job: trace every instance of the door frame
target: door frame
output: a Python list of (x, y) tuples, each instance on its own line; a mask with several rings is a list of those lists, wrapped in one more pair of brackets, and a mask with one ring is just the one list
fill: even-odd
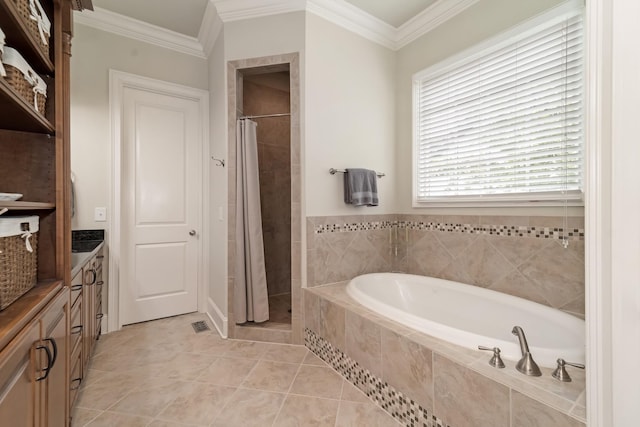
[(122, 181), (122, 111), (124, 88), (130, 88), (163, 95), (174, 96), (196, 101), (199, 105), (200, 135), (202, 178), (202, 207), (199, 213), (198, 265), (197, 308), (199, 312), (206, 312), (206, 286), (209, 276), (209, 265), (203, 261), (208, 259), (210, 247), (209, 242), (209, 207), (210, 148), (209, 139), (209, 92), (204, 90), (111, 69), (109, 69), (109, 103), (110, 125), (110, 172), (109, 189), (110, 197), (108, 209), (108, 227), (107, 238), (109, 253), (108, 299), (106, 331), (111, 332), (122, 329), (120, 314), (120, 258), (122, 251), (121, 241), (122, 227), (121, 185)]

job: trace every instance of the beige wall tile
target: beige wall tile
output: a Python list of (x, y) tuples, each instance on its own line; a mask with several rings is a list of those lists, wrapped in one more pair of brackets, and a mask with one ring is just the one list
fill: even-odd
[(383, 329), (381, 333), (382, 341), (382, 373), (381, 378), (429, 411), (429, 413), (433, 413), (433, 384), (432, 361), (432, 352), (428, 349), (407, 338)]
[(445, 422), (455, 427), (475, 427), (480, 426), (509, 427), (509, 389), (481, 375), (436, 354), (434, 358), (434, 413)]
[(478, 237), (469, 247), (456, 261), (462, 264), (467, 274), (472, 280), (471, 284), (484, 287), (488, 287), (496, 283), (501, 279), (508, 274), (512, 267), (501, 254), (490, 245), (484, 237)]
[(320, 300), (320, 335), (328, 341), (335, 347), (344, 351), (345, 349), (345, 309), (324, 299)]
[(350, 311), (346, 311), (346, 331), (345, 335), (346, 347), (346, 353), (363, 367), (367, 369), (373, 374), (377, 376), (382, 376), (382, 370), (381, 335), (380, 327), (373, 322)]
[(553, 244), (537, 253), (522, 264), (519, 268), (523, 275), (538, 285), (538, 292), (548, 300), (552, 307), (558, 308), (574, 300), (584, 293), (585, 273), (584, 263), (580, 262), (570, 253), (557, 244)]
[(561, 413), (530, 398), (512, 389), (511, 394), (512, 427), (584, 427), (585, 424), (573, 418)]
[(313, 293), (303, 289), (304, 307), (304, 326), (317, 333), (320, 333), (320, 301), (317, 295)]

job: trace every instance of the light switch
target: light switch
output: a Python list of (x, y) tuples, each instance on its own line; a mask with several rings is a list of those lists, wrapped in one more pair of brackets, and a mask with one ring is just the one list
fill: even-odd
[(105, 222), (106, 220), (106, 207), (96, 207), (94, 213), (94, 220), (98, 222)]
[(218, 207), (218, 219), (219, 221), (223, 221), (224, 220), (224, 216), (223, 207), (219, 206), (221, 207)]

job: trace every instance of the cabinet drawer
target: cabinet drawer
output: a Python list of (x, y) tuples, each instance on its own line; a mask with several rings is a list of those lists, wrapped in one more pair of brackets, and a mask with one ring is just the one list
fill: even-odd
[(70, 288), (71, 294), (70, 300), (73, 307), (74, 303), (75, 304), (82, 293), (83, 284), (83, 280), (82, 273), (78, 273), (72, 280)]
[(70, 330), (70, 348), (73, 350), (82, 338), (83, 323), (82, 312), (82, 299), (80, 298), (76, 303), (72, 309), (71, 315)]
[(71, 360), (71, 366), (73, 366), (71, 372), (69, 384), (70, 390), (70, 407), (73, 407), (80, 387), (83, 379), (82, 376), (82, 365), (81, 356), (79, 352)]

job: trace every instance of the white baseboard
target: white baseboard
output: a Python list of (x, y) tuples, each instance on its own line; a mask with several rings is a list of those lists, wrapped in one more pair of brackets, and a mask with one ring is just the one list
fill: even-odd
[(226, 316), (222, 312), (216, 304), (211, 298), (208, 298), (207, 310), (207, 314), (218, 331), (220, 335), (224, 338), (228, 338), (228, 320)]

